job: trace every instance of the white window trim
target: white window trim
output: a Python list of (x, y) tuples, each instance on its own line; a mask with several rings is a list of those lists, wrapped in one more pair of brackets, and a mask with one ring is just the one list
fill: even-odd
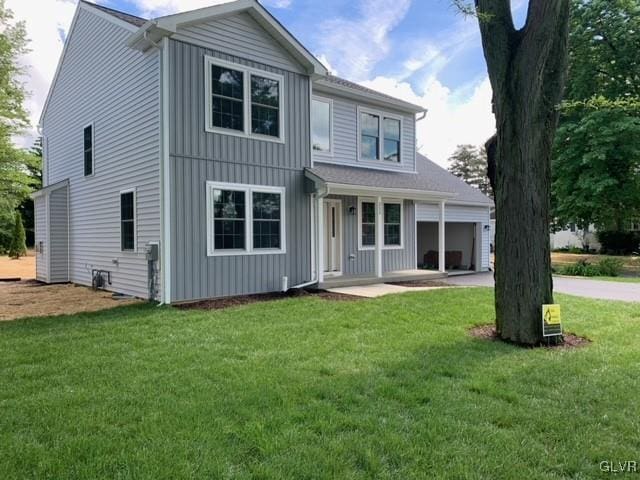
[[(357, 110), (356, 128), (357, 134), (357, 158), (359, 162), (369, 165), (387, 165), (391, 166), (404, 164), (404, 157), (402, 149), (403, 143), (404, 120), (402, 116), (384, 111), (373, 109), (358, 105)], [(379, 116), (379, 128), (378, 160), (372, 160), (361, 158), (361, 116), (363, 113)], [(393, 162), (384, 160), (384, 118), (394, 119), (400, 121), (400, 148), (399, 152), (400, 158), (400, 162)]]
[(357, 220), (358, 251), (370, 251), (375, 250), (375, 244), (370, 246), (366, 246), (362, 244), (362, 203), (373, 203), (376, 211), (376, 219), (377, 217), (377, 206), (376, 199), (372, 197), (358, 197)]
[[(204, 66), (205, 110), (205, 131), (215, 133), (280, 143), (285, 143), (285, 118), (284, 111), (285, 107), (284, 96), (284, 76), (263, 70), (251, 68), (244, 65), (223, 60), (213, 57), (204, 55)], [(243, 131), (239, 131), (212, 126), (211, 66), (213, 65), (238, 71), (243, 73)], [(251, 132), (251, 75), (277, 80), (279, 88), (279, 137), (274, 137), (266, 135), (255, 134)]]
[[(286, 191), (285, 187), (277, 187), (257, 185), (206, 181), (206, 203), (207, 251), (207, 255), (211, 257), (224, 256), (253, 255), (286, 254)], [(212, 193), (214, 189), (241, 191), (245, 192), (245, 249), (227, 250), (216, 250), (214, 247), (214, 234), (215, 224), (213, 216)], [(253, 192), (272, 193), (276, 193), (280, 194), (281, 202), (280, 210), (281, 214), (280, 223), (281, 249), (253, 249)]]
[[(123, 253), (137, 253), (137, 246), (138, 241), (137, 228), (138, 225), (137, 220), (137, 187), (126, 189), (119, 192), (118, 200), (119, 214), (119, 235), (120, 251)], [(128, 193), (133, 193), (133, 211), (134, 233), (134, 249), (123, 249), (122, 240), (122, 195)]]
[[(375, 244), (370, 246), (362, 246), (362, 203), (374, 203), (376, 211), (376, 220), (378, 217), (378, 207), (376, 198), (372, 197), (358, 197), (357, 220), (358, 251), (372, 251), (376, 248)], [(404, 201), (397, 199), (383, 199), (382, 201), (383, 209), (385, 204), (400, 204), (400, 245), (382, 245), (382, 250), (399, 250), (404, 249), (404, 231), (405, 227), (404, 210)], [(384, 212), (383, 210), (381, 227), (384, 229)], [(378, 238), (376, 228), (376, 239)], [(381, 237), (384, 238), (384, 233)]]
[[(399, 250), (404, 249), (404, 230), (405, 226), (404, 215), (404, 203), (402, 200), (392, 199), (383, 199), (383, 209), (385, 204), (396, 204), (400, 205), (400, 245), (384, 245), (383, 243), (382, 249), (389, 250)], [(384, 210), (382, 213), (382, 226), (384, 230)], [(382, 237), (384, 240), (384, 231)]]
[[(91, 121), (91, 123), (84, 125), (82, 129), (82, 147), (83, 145), (82, 152), (83, 152), (82, 157), (82, 169), (83, 177), (88, 178), (95, 176), (95, 123)], [(91, 127), (91, 151), (92, 155), (91, 162), (92, 167), (91, 174), (87, 175), (85, 174), (84, 165), (84, 130), (89, 127)]]
[(316, 95), (312, 95), (312, 100), (328, 104), (329, 106), (329, 151), (319, 151), (313, 150), (313, 131), (311, 131), (312, 151), (313, 156), (325, 157), (334, 157), (334, 120), (333, 115), (334, 104), (333, 99), (326, 97)]

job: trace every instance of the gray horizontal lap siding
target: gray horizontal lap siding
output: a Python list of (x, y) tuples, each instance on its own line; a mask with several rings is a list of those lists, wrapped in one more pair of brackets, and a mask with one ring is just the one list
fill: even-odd
[(36, 279), (47, 283), (49, 275), (48, 255), (49, 249), (47, 227), (48, 223), (47, 219), (48, 215), (47, 200), (46, 194), (36, 198), (34, 202), (35, 220), (35, 242), (38, 249), (41, 245), (41, 251), (36, 253)]
[[(171, 301), (179, 301), (275, 291), (280, 289), (282, 276), (287, 276), (290, 286), (310, 280), (311, 270), (310, 235), (310, 198), (304, 191), (304, 177), (303, 168), (310, 165), (309, 124), (309, 77), (186, 43), (170, 41), (170, 81), (172, 85), (170, 103), (171, 249)], [(284, 75), (285, 144), (205, 132), (204, 61), (206, 55)], [(226, 256), (207, 257), (206, 181), (212, 181), (258, 185), (281, 186), (286, 187), (286, 254)]]
[(68, 267), (68, 231), (67, 186), (53, 191), (49, 194), (50, 236), (50, 264), (49, 283), (69, 282)]
[[(351, 207), (357, 208), (357, 196), (332, 195), (326, 198), (334, 198), (342, 200), (343, 236), (343, 275), (375, 275), (375, 250), (358, 250), (358, 216), (348, 213)], [(403, 206), (404, 222), (403, 226), (404, 244), (402, 249), (382, 249), (383, 272), (416, 268), (415, 253), (415, 227), (414, 206), (412, 201), (406, 199)]]
[[(357, 102), (343, 97), (327, 90), (314, 90), (314, 96), (333, 99), (333, 156), (316, 154), (313, 159), (319, 162), (323, 161), (350, 165), (371, 166), (392, 170), (409, 171), (413, 172), (415, 168), (415, 115), (378, 107), (361, 102)], [(358, 145), (359, 141), (358, 128), (358, 106), (365, 108), (381, 111), (403, 117), (401, 157), (400, 165), (382, 161), (361, 163), (358, 158)]]
[[(69, 178), (70, 252), (70, 282), (91, 285), (91, 269), (104, 269), (112, 272), (112, 290), (141, 297), (148, 296), (147, 265), (144, 253), (145, 243), (160, 240), (159, 158), (160, 154), (159, 54), (153, 51), (147, 55), (127, 48), (126, 42), (131, 32), (81, 8), (73, 30), (44, 121), (44, 133), (47, 139), (48, 184)], [(136, 187), (137, 253), (120, 251), (120, 190)], [(90, 123), (94, 123), (94, 176), (83, 176), (83, 128)]]

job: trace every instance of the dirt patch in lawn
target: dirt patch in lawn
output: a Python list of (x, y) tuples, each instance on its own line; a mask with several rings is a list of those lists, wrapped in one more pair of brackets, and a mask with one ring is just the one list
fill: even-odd
[(0, 279), (14, 278), (18, 278), (23, 280), (35, 278), (36, 273), (35, 260), (35, 254), (33, 250), (29, 250), (27, 256), (22, 257), (19, 259), (12, 259), (6, 256), (0, 256)]
[(387, 284), (392, 285), (407, 287), (451, 287), (456, 285), (449, 284), (445, 281), (425, 280), (418, 280), (414, 281), (387, 282)]
[[(564, 343), (558, 344), (549, 344), (543, 343), (539, 345), (539, 347), (556, 349), (561, 347), (561, 349), (582, 347), (590, 344), (591, 342), (589, 339), (569, 333), (564, 333), (563, 335)], [(482, 339), (492, 341), (501, 341), (496, 331), (495, 325), (491, 324), (487, 325), (483, 325), (472, 327), (469, 331), (471, 336)]]
[(87, 287), (70, 284), (63, 284), (49, 285), (33, 280), (16, 282), (0, 282), (0, 321), (12, 320), (25, 317), (36, 317), (97, 311), (142, 301), (137, 299), (122, 299), (116, 300), (112, 298), (112, 293), (104, 291), (95, 291)]
[(216, 310), (255, 303), (272, 301), (295, 297), (313, 296), (331, 301), (361, 301), (365, 299), (359, 297), (321, 290), (303, 289), (296, 289), (285, 292), (278, 292), (228, 297), (222, 298), (205, 300), (175, 305), (177, 308), (186, 309)]

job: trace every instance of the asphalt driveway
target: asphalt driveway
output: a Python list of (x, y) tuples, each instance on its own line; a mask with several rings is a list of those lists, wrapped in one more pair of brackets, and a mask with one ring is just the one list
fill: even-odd
[[(640, 283), (628, 283), (566, 277), (558, 277), (554, 276), (554, 291), (579, 296), (591, 298), (611, 300), (617, 300), (635, 302), (640, 302)], [(453, 285), (468, 286), (486, 286), (493, 287), (494, 283), (493, 272), (455, 276), (447, 278), (446, 282)]]

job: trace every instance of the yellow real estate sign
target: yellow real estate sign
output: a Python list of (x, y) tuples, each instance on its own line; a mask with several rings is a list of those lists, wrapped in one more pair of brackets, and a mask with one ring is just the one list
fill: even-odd
[(556, 304), (546, 304), (542, 306), (543, 334), (545, 336), (553, 336), (562, 334), (561, 315), (560, 305)]

